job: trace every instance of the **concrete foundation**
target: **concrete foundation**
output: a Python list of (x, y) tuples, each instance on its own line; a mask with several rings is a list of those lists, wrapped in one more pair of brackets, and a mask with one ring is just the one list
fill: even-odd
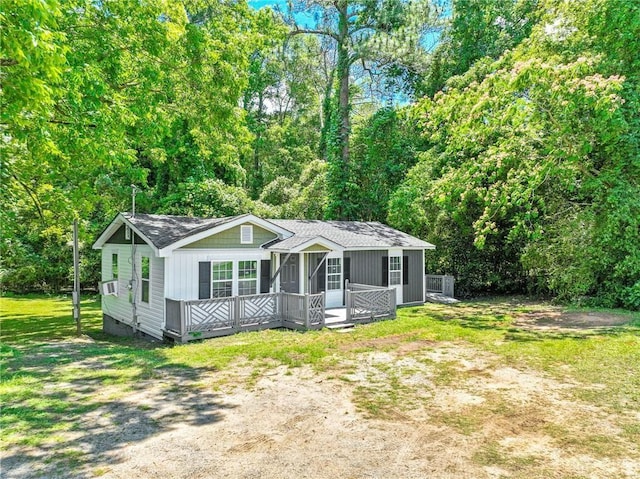
[(141, 339), (152, 342), (158, 342), (161, 341), (139, 330), (134, 332), (133, 327), (106, 314), (103, 314), (103, 331), (108, 334), (121, 337), (128, 337)]

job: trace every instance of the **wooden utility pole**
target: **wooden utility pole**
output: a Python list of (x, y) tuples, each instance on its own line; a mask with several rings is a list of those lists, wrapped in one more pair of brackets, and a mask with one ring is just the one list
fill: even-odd
[(78, 337), (82, 334), (80, 316), (80, 278), (79, 274), (80, 266), (78, 236), (78, 223), (77, 219), (74, 219), (73, 228), (73, 250), (74, 272), (74, 285), (72, 294), (73, 308), (73, 316), (76, 323), (77, 333)]

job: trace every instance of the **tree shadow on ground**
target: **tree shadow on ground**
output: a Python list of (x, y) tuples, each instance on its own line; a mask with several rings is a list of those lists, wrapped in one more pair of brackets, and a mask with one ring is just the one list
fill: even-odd
[(4, 360), (2, 409), (0, 427), (6, 447), (2, 457), (3, 477), (18, 477), (77, 478), (94, 477), (97, 465), (113, 464), (123, 460), (126, 446), (178, 427), (206, 425), (222, 420), (225, 411), (235, 406), (226, 403), (220, 395), (202, 387), (202, 380), (213, 371), (208, 368), (196, 368), (169, 362), (164, 355), (162, 346), (151, 347), (147, 344), (129, 340), (97, 341), (85, 338), (56, 341), (40, 344), (22, 344), (3, 347)]

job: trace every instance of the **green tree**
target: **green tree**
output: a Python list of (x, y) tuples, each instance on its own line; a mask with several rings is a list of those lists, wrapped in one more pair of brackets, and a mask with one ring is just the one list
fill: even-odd
[[(349, 139), (351, 134), (350, 113), (350, 75), (356, 62), (369, 71), (391, 63), (415, 63), (423, 61), (421, 41), (428, 28), (437, 23), (438, 11), (427, 1), (407, 2), (400, 0), (387, 0), (380, 2), (345, 0), (332, 1), (316, 0), (297, 1), (289, 10), (286, 19), (292, 28), (290, 35), (317, 35), (333, 41), (336, 53), (335, 76), (336, 88), (333, 101), (327, 104), (331, 109), (330, 119), (327, 123), (328, 135), (327, 145), (329, 198), (327, 214), (332, 218), (347, 219), (356, 215), (350, 200), (352, 187), (349, 181), (350, 155)], [(295, 14), (301, 12), (318, 20), (314, 27), (300, 27), (295, 20)]]
[(358, 218), (367, 221), (386, 221), (388, 204), (392, 193), (402, 181), (410, 167), (415, 163), (420, 146), (420, 136), (414, 120), (409, 115), (409, 109), (383, 108), (354, 128), (352, 155), (353, 170), (351, 180), (352, 185), (351, 202), (358, 213)]
[[(422, 235), (441, 246), (430, 267), (449, 270), (459, 275), (460, 285), (468, 290), (536, 290), (575, 300), (588, 297), (603, 305), (639, 308), (638, 293), (640, 274), (640, 140), (638, 112), (640, 61), (635, 53), (640, 47), (640, 10), (618, 0), (593, 0), (577, 5), (570, 1), (543, 4), (541, 20), (533, 29), (528, 40), (495, 62), (479, 61), (464, 76), (450, 79), (446, 93), (424, 100), (415, 108), (432, 148), (423, 154), (391, 201), (390, 221)], [(615, 31), (608, 27), (613, 24), (620, 25)]]

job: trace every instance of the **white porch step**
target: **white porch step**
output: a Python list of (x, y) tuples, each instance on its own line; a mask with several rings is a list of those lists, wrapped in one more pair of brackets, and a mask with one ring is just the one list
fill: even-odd
[(328, 324), (325, 326), (327, 329), (336, 330), (341, 330), (350, 329), (354, 327), (356, 325), (353, 323), (336, 323), (332, 324)]

